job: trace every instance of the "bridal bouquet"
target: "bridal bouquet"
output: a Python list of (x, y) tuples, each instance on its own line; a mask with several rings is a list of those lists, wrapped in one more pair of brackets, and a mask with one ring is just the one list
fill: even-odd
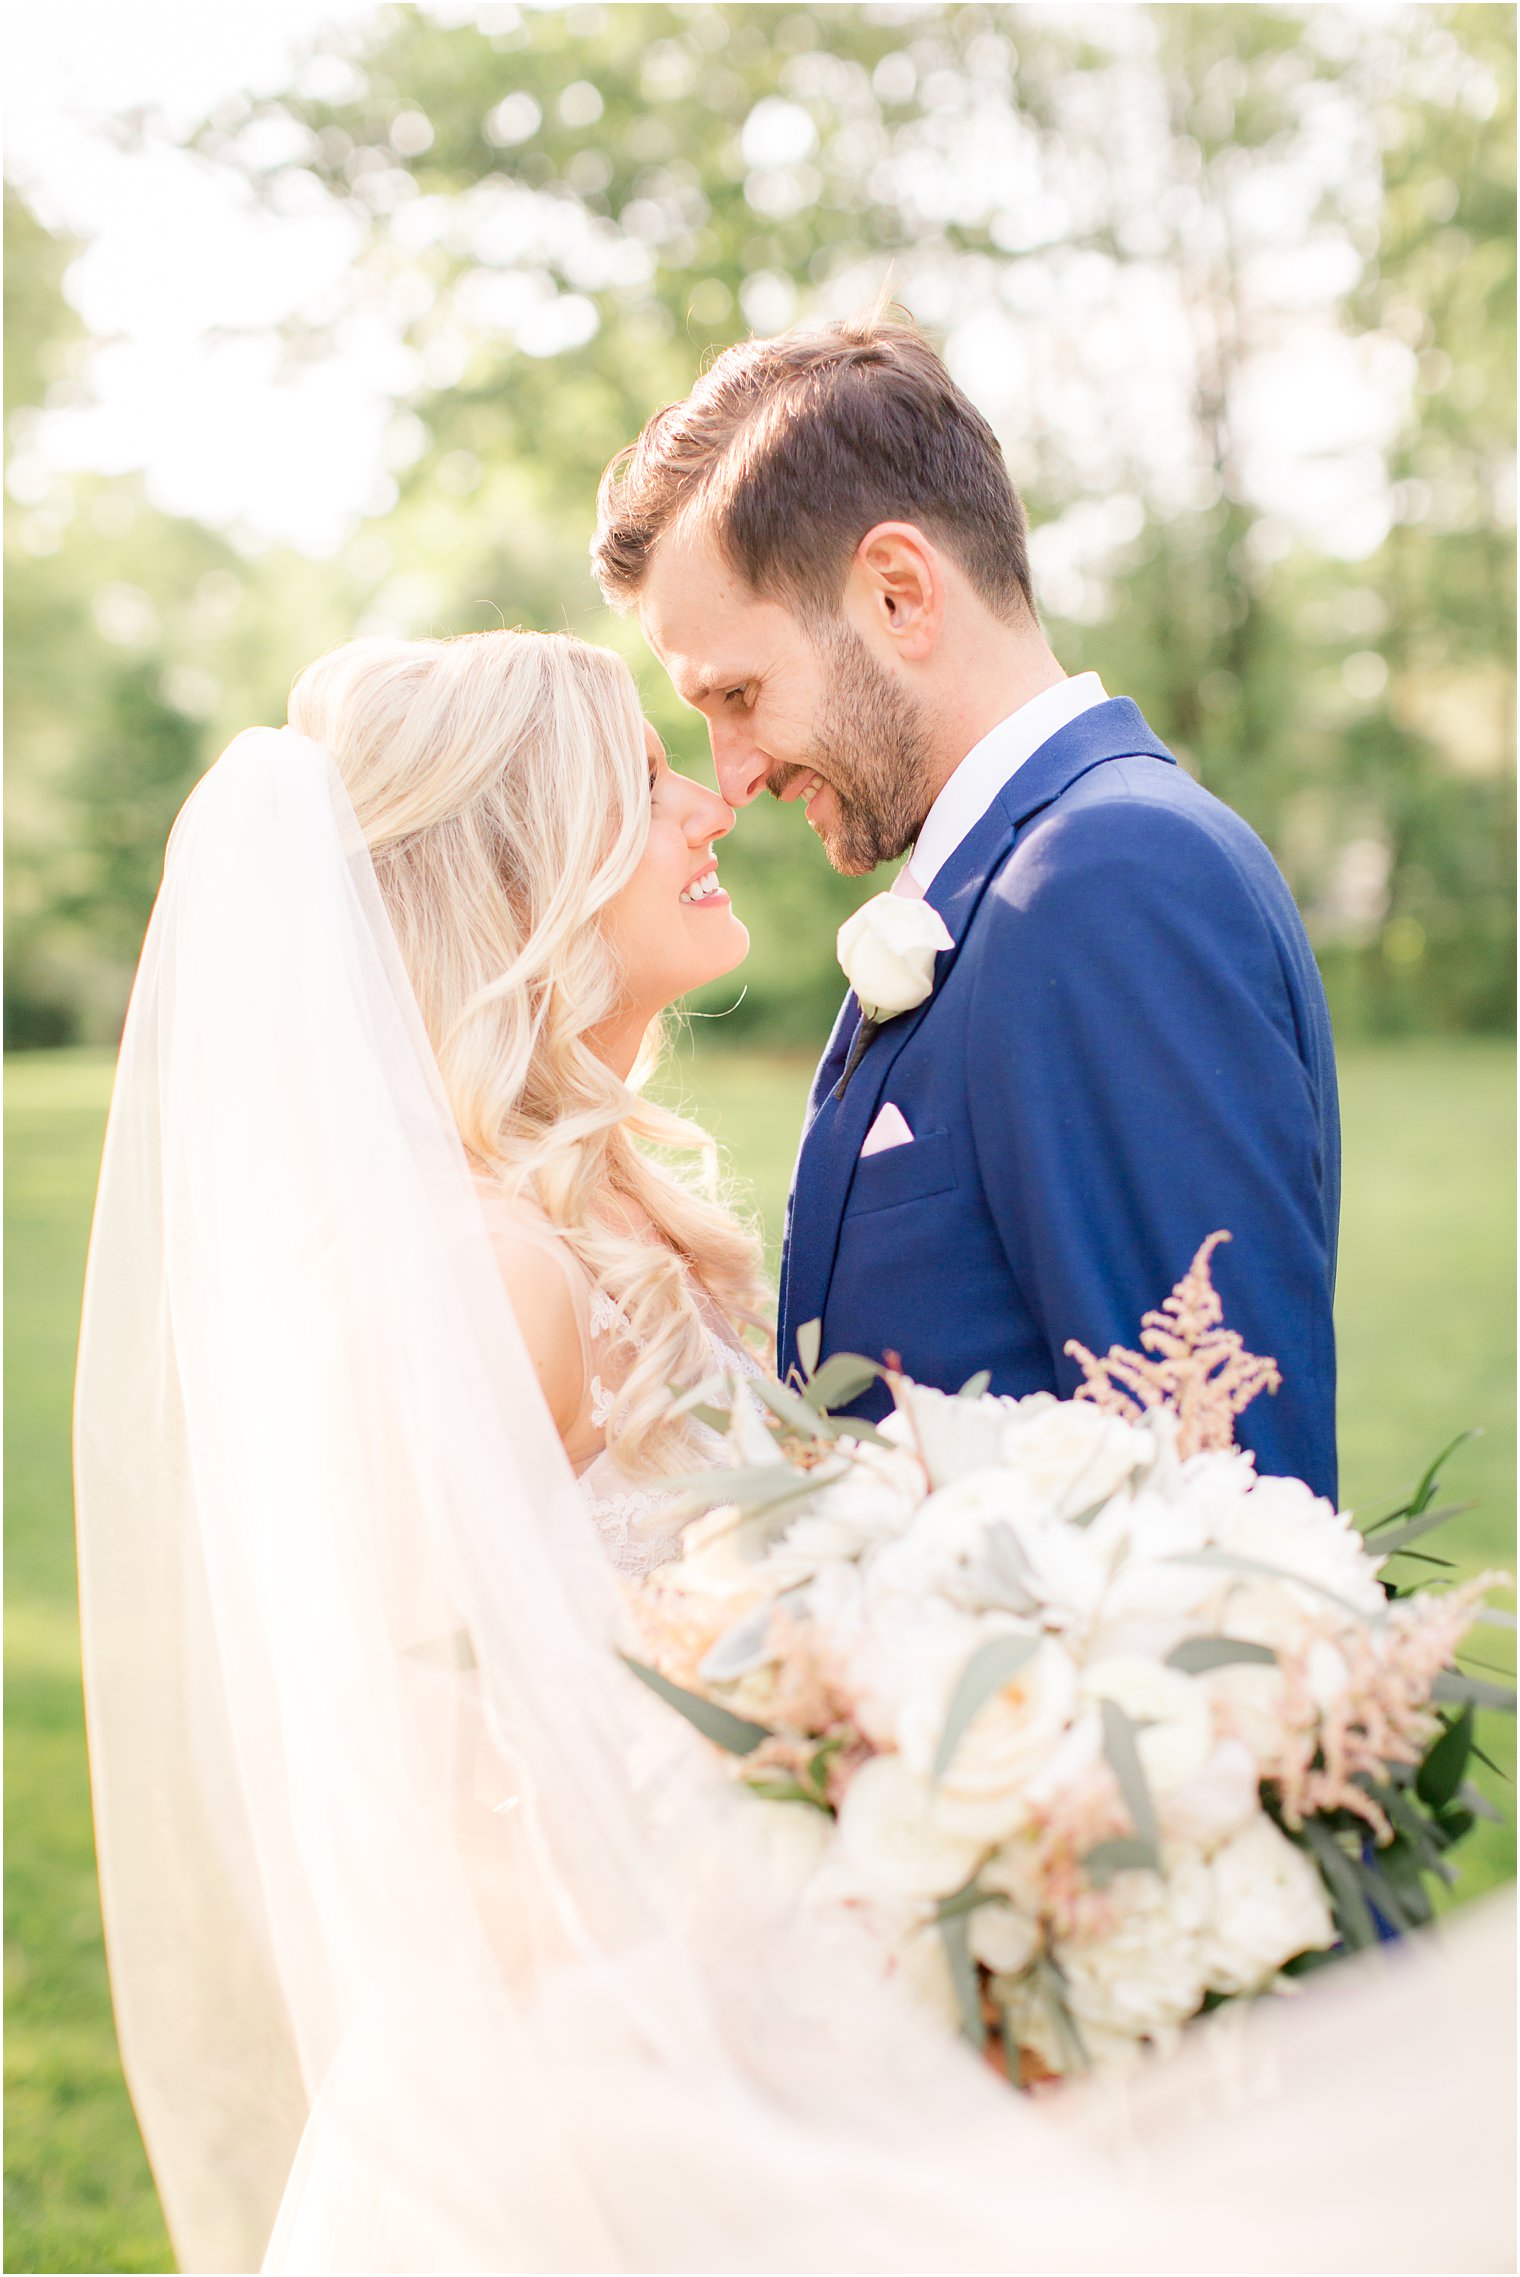
[[(817, 1849), (807, 1899), (850, 1908), (896, 1974), (1019, 2084), (1134, 2060), (1146, 2043), (1167, 2045), (1195, 2013), (1430, 1919), (1429, 1877), (1452, 1880), (1447, 1853), (1489, 1804), (1466, 1779), (1477, 1706), (1513, 1706), (1513, 1695), (1454, 1665), (1467, 1634), (1498, 1575), (1455, 1586), (1400, 1587), (1387, 1570), (1451, 1512), (1432, 1508), (1438, 1463), (1406, 1506), (1363, 1530), (1295, 1479), (1262, 1477), (1234, 1441), (1234, 1416), (1278, 1375), (1225, 1328), (1208, 1266), (1216, 1234), (1160, 1311), (1145, 1316), (1141, 1352), (1075, 1353), (1086, 1379), (1073, 1399), (991, 1397), (981, 1379), (951, 1397), (842, 1354), (818, 1366), (816, 1328), (794, 1385), (735, 1380), (686, 1402), (728, 1435), (733, 1467), (679, 1482), (695, 1512), (680, 1557), (635, 1588), (636, 1671), (723, 1750), (758, 1797), (809, 1814)], [(885, 1372), (896, 1409), (879, 1428), (830, 1412)]]

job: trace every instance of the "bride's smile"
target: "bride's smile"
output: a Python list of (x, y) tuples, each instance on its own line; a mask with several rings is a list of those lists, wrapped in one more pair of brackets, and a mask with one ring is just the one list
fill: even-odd
[(638, 866), (604, 912), (604, 932), (620, 963), (628, 1012), (617, 1024), (620, 1041), (685, 993), (731, 971), (748, 954), (749, 936), (720, 880), (714, 845), (734, 827), (734, 810), (717, 794), (671, 768), (656, 730), (645, 722), (651, 806), (648, 840)]

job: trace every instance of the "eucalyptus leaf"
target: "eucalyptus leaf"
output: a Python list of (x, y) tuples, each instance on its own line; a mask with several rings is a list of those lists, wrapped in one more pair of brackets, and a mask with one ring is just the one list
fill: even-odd
[(698, 1674), (705, 1682), (731, 1681), (763, 1665), (774, 1656), (768, 1644), (774, 1608), (772, 1601), (764, 1599), (724, 1632), (711, 1647), (699, 1665)]
[(1421, 1480), (1410, 1505), (1410, 1516), (1418, 1516), (1425, 1510), (1432, 1496), (1441, 1471), (1454, 1453), (1462, 1446), (1472, 1440), (1485, 1435), (1482, 1426), (1471, 1426), (1458, 1434), (1433, 1460)]
[(855, 1353), (832, 1353), (812, 1377), (804, 1397), (806, 1405), (816, 1412), (845, 1406), (869, 1388), (883, 1372), (878, 1364)]
[(1474, 1711), (1469, 1703), (1456, 1722), (1445, 1727), (1427, 1753), (1416, 1774), (1415, 1791), (1420, 1801), (1432, 1812), (1441, 1813), (1460, 1794), (1472, 1749)]
[(1303, 1836), (1317, 1863), (1331, 1896), (1337, 1922), (1349, 1946), (1354, 1950), (1365, 1949), (1378, 1943), (1377, 1933), (1351, 1861), (1327, 1827), (1318, 1819), (1309, 1819), (1303, 1829)]
[(739, 1756), (749, 1755), (772, 1734), (767, 1728), (739, 1717), (716, 1704), (673, 1683), (656, 1670), (626, 1654), (621, 1657), (634, 1674), (661, 1698), (684, 1715), (702, 1735), (726, 1751)]
[(1431, 1917), (1432, 1907), (1420, 1879), (1418, 1865), (1408, 1847), (1397, 1843), (1362, 1860), (1356, 1869), (1369, 1904), (1401, 1935), (1406, 1935), (1425, 1925)]
[(1124, 1709), (1106, 1697), (1100, 1702), (1103, 1728), (1105, 1753), (1118, 1781), (1137, 1836), (1159, 1855), (1159, 1826), (1140, 1756), (1136, 1726)]
[(1484, 1679), (1466, 1675), (1459, 1671), (1446, 1670), (1438, 1674), (1432, 1687), (1432, 1699), (1445, 1704), (1470, 1704), (1512, 1714), (1516, 1713), (1516, 1693), (1513, 1687), (1494, 1684)]
[(810, 1380), (817, 1369), (821, 1347), (822, 1318), (817, 1318), (804, 1324), (798, 1329), (795, 1340), (799, 1361), (805, 1376)]
[(1198, 1550), (1171, 1553), (1163, 1562), (1174, 1562), (1228, 1570), (1291, 1583), (1327, 1600), (1359, 1621), (1367, 1621), (1369, 1617), (1346, 1599), (1311, 1579), (1269, 1562), (1238, 1555), (1216, 1547), (1206, 1547)]
[(1504, 1825), (1506, 1817), (1473, 1782), (1464, 1780), (1458, 1791), (1456, 1800), (1474, 1816), (1495, 1824)]
[(797, 1475), (779, 1454), (776, 1461), (727, 1467), (707, 1467), (696, 1471), (667, 1475), (658, 1482), (662, 1488), (701, 1508), (714, 1508), (730, 1503), (742, 1504), (749, 1493), (794, 1479)]
[(1167, 1656), (1166, 1665), (1188, 1674), (1198, 1674), (1236, 1663), (1275, 1664), (1277, 1656), (1273, 1648), (1250, 1640), (1236, 1639), (1220, 1634), (1186, 1639)]
[(1381, 1800), (1402, 1840), (1395, 1848), (1404, 1847), (1414, 1856), (1420, 1869), (1435, 1874), (1448, 1883), (1455, 1879), (1452, 1869), (1446, 1864), (1432, 1829), (1422, 1816), (1416, 1804), (1395, 1787), (1382, 1792)]
[(933, 1765), (932, 1780), (937, 1784), (948, 1767), (969, 1724), (989, 1699), (1030, 1661), (1042, 1642), (1038, 1636), (1005, 1635), (989, 1639), (973, 1654), (963, 1670), (950, 1703), (943, 1732)]
[(1159, 1853), (1153, 1843), (1138, 1836), (1111, 1838), (1096, 1845), (1083, 1856), (1081, 1863), (1087, 1876), (1098, 1887), (1105, 1889), (1120, 1872), (1139, 1870), (1161, 1871)]
[(963, 1913), (939, 1916), (938, 1924), (961, 2016), (961, 2031), (978, 2052), (985, 2046), (986, 2033), (977, 1968), (970, 1951), (967, 1916)]
[(727, 1378), (715, 1376), (683, 1391), (674, 1386), (669, 1387), (671, 1394), (670, 1414), (674, 1416), (705, 1412), (720, 1415), (723, 1419), (722, 1428), (726, 1430), (732, 1418), (731, 1407), (720, 1407), (715, 1403), (725, 1390), (732, 1390)]
[(1515, 1632), (1517, 1625), (1516, 1615), (1504, 1608), (1481, 1606), (1476, 1608), (1473, 1617), (1477, 1622)]
[(1007, 1904), (1011, 1902), (1004, 1893), (979, 1887), (974, 1880), (949, 1896), (937, 1902), (935, 1919), (942, 1920), (977, 1910), (989, 1904)]
[(802, 1803), (833, 1816), (830, 1806), (817, 1794), (784, 1773), (768, 1776), (762, 1773), (744, 1779), (745, 1784), (759, 1799), (780, 1802)]
[(1374, 1855), (1374, 1859), (1363, 1858), (1349, 1863), (1370, 1913), (1381, 1916), (1388, 1925), (1401, 1935), (1408, 1935), (1418, 1924), (1407, 1912), (1391, 1882)]
[(1458, 1435), (1434, 1458), (1412, 1495), (1405, 1502), (1361, 1530), (1367, 1536), (1398, 1520), (1421, 1516), (1428, 1506), (1441, 1470), (1456, 1450), (1469, 1440), (1483, 1435), (1481, 1427), (1471, 1427)]
[(1451, 1504), (1410, 1517), (1391, 1534), (1381, 1535), (1369, 1544), (1378, 1556), (1391, 1556), (1415, 1540), (1434, 1530), (1456, 1516), (1469, 1511), (1476, 1506), (1470, 1502)]
[(731, 1428), (732, 1414), (730, 1410), (717, 1408), (705, 1403), (695, 1403), (686, 1411), (691, 1417), (720, 1435), (726, 1435)]
[(1071, 2069), (1084, 2073), (1091, 2068), (1087, 2051), (1070, 2008), (1065, 1980), (1055, 1962), (1045, 1955), (1036, 1966), (1037, 1980)]
[(771, 1379), (762, 1376), (755, 1379), (749, 1388), (780, 1421), (807, 1438), (816, 1438), (821, 1435), (820, 1420), (816, 1411), (803, 1397)]

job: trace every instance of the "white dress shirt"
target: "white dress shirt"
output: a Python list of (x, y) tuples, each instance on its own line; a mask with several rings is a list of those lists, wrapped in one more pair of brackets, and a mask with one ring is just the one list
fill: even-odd
[(1108, 698), (1097, 672), (1089, 671), (1064, 679), (1035, 696), (990, 730), (959, 762), (930, 809), (899, 882), (901, 892), (922, 894), (1024, 762), (1061, 729)]

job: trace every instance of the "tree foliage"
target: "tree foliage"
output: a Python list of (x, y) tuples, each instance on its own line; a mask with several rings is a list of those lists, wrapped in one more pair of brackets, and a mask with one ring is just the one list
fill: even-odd
[[(1496, 1026), (1512, 996), (1514, 19), (1501, 8), (1147, 7), (632, 5), (480, 11), (472, 24), (402, 5), (319, 47), (279, 96), (224, 104), (194, 139), (290, 224), (335, 201), (362, 227), (345, 290), (288, 334), (291, 358), (317, 357), (359, 317), (403, 341), (414, 379), (390, 437), (395, 498), (332, 565), (240, 560), (222, 539), (131, 505), (130, 574), (72, 534), (23, 562), (21, 606), (52, 694), (32, 697), (23, 738), (23, 928), (62, 927), (119, 982), (147, 905), (166, 809), (225, 729), (263, 715), (311, 650), (357, 626), (413, 633), (500, 622), (566, 625), (622, 647), (675, 754), (699, 765), (702, 745), (630, 626), (602, 611), (585, 558), (604, 463), (732, 337), (867, 302), (885, 283), (938, 334), (997, 425), (1034, 522), (1036, 572), (1056, 653), (1135, 696), (1184, 761), (1267, 836), (1308, 914), (1342, 1024)], [(724, 863), (756, 941), (735, 1033), (814, 1041), (838, 993), (832, 934), (865, 887), (836, 879), (794, 816), (764, 802), (744, 817)], [(1263, 466), (1264, 394), (1309, 370), (1328, 339), (1368, 372), (1398, 419), (1319, 463), (1300, 454), (1291, 497)], [(22, 399), (36, 402), (71, 319), (57, 292), (61, 256), (20, 213)], [(128, 658), (98, 634), (100, 585), (114, 580), (147, 596), (159, 629)], [(79, 488), (69, 528), (128, 512), (121, 485)], [(1319, 490), (1364, 529), (1339, 555), (1315, 537)]]

